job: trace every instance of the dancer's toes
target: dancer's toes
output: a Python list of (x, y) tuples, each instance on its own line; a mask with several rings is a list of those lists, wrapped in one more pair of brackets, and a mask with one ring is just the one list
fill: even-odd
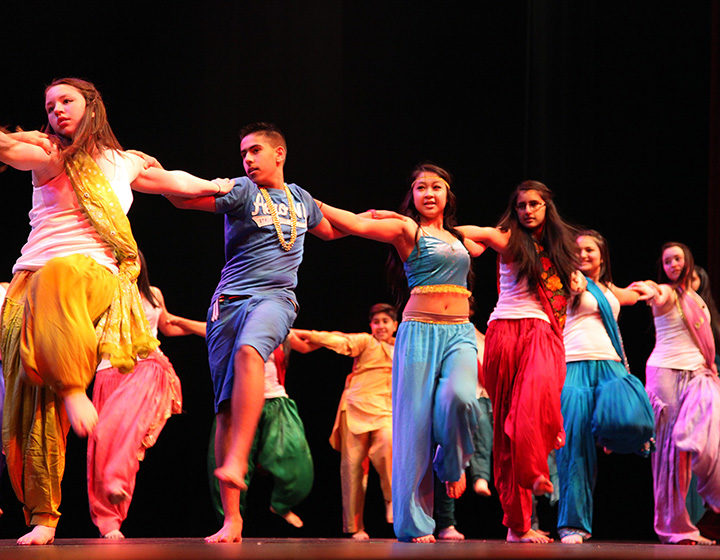
[(270, 511), (278, 515), (284, 519), (288, 523), (294, 527), (299, 528), (303, 527), (304, 524), (302, 520), (298, 515), (291, 511), (284, 514), (279, 513), (272, 507), (270, 507)]
[(520, 533), (508, 528), (507, 539), (506, 537), (507, 542), (526, 543), (549, 543), (554, 540), (532, 529), (524, 533)]
[(49, 544), (54, 541), (55, 532), (55, 528), (41, 525), (36, 525), (31, 531), (17, 540), (17, 544), (22, 545), (40, 545)]
[(458, 481), (448, 482), (445, 483), (446, 487), (446, 492), (449, 497), (455, 499), (460, 498), (464, 492), (466, 488), (466, 477), (464, 471)]
[(701, 535), (699, 536), (698, 536), (696, 540), (698, 545), (715, 545), (717, 541), (709, 539)]
[(370, 539), (368, 533), (363, 530), (361, 530), (352, 534), (351, 537), (354, 540), (361, 541), (365, 541)]
[(561, 538), (561, 542), (565, 544), (583, 544), (583, 536), (577, 533), (572, 533), (566, 535)]
[(483, 496), (490, 496), (491, 494), (487, 480), (482, 478), (478, 478), (473, 485), (473, 489), (476, 494)]
[(552, 493), (554, 488), (552, 483), (543, 475), (539, 475), (535, 480), (533, 484), (532, 493), (537, 496), (548, 494)]
[(219, 480), (219, 481), (242, 491), (247, 490), (247, 486), (245, 482), (245, 476), (239, 466), (226, 462), (224, 465), (215, 469), (214, 474)]
[(76, 434), (81, 437), (86, 437), (91, 434), (98, 420), (97, 412), (94, 406), (84, 391), (77, 391), (66, 394), (63, 398), (64, 405), (71, 425)]
[(417, 537), (412, 539), (411, 542), (416, 543), (435, 543), (436, 541), (434, 535), (430, 534), (431, 535), (420, 536), (422, 537)]
[(458, 541), (465, 540), (465, 536), (456, 529), (454, 525), (451, 525), (447, 527), (442, 529), (438, 533), (438, 540), (445, 540)]
[(217, 533), (205, 538), (205, 541), (209, 543), (226, 543), (241, 542), (242, 538), (242, 534), (243, 522), (241, 517), (236, 519), (226, 519), (221, 529)]
[(120, 530), (116, 529), (110, 531), (104, 535), (103, 534), (103, 538), (112, 540), (116, 540), (125, 539), (124, 535)]

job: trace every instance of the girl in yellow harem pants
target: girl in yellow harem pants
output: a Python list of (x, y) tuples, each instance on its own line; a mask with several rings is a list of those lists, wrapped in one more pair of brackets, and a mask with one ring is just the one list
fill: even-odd
[(110, 305), (117, 286), (117, 276), (85, 255), (73, 255), (53, 259), (37, 272), (21, 271), (16, 273), (7, 293), (0, 333), (6, 389), (6, 400), (3, 418), (3, 440), (12, 486), (23, 505), (27, 524), (55, 527), (59, 519), (60, 487), (64, 468), (66, 437), (70, 426), (63, 402), (67, 394), (85, 390), (93, 378), (97, 357), (97, 338), (94, 324)]

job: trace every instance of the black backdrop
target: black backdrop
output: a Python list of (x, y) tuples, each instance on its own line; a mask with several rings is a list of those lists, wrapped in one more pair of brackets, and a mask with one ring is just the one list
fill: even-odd
[[(571, 221), (603, 231), (610, 241), (616, 283), (654, 276), (660, 243), (673, 238), (690, 244), (700, 265), (707, 262), (711, 3), (553, 1), (449, 2), (308, 1), (147, 3), (122, 2), (51, 4), (8, 0), (0, 8), (0, 125), (39, 128), (43, 123), (43, 87), (55, 77), (70, 75), (93, 80), (103, 93), (115, 133), (125, 147), (141, 149), (158, 157), (168, 169), (179, 168), (207, 177), (242, 175), (236, 132), (243, 123), (268, 119), (282, 126), (290, 143), (285, 177), (306, 187), (318, 198), (349, 209), (396, 208), (406, 189), (413, 164), (430, 159), (454, 172), (460, 222), (492, 225), (503, 211), (513, 186), (527, 177), (542, 180), (555, 191), (561, 212)], [(161, 341), (184, 384), (184, 415), (172, 418), (142, 466), (125, 531), (128, 536), (204, 536), (217, 528), (208, 499), (205, 456), (213, 409), (204, 342), (196, 337)], [(311, 496), (296, 509), (306, 522), (305, 529), (293, 532), (267, 510), (267, 483), (258, 479), (252, 491), (245, 535), (340, 536), (339, 455), (330, 449), (327, 439), (350, 360), (321, 351), (292, 358), (286, 387), (299, 406), (315, 460), (316, 482)], [(160, 197), (137, 194), (130, 216), (137, 239), (148, 259), (152, 282), (163, 290), (170, 311), (202, 319), (223, 263), (221, 218), (176, 210)], [(329, 244), (308, 238), (297, 294), (302, 307), (296, 325), (306, 328), (364, 331), (368, 305), (389, 298), (383, 266), (388, 249), (364, 240), (348, 239)], [(653, 538), (650, 462), (636, 457), (600, 457), (595, 532), (597, 538)], [(7, 280), (27, 234), (31, 188), (28, 174), (10, 170), (0, 175), (2, 238), (0, 276)], [(59, 537), (95, 536), (86, 508), (84, 441), (70, 435)], [(504, 537), (498, 500), (465, 496), (458, 505), (459, 526), (469, 537)], [(654, 334), (648, 309), (625, 309), (621, 323), (632, 368), (641, 379)], [(490, 252), (476, 260), (477, 323), (482, 330), (495, 299), (495, 255)], [(5, 475), (0, 486), (0, 538), (15, 536), (23, 529), (20, 511)], [(374, 536), (392, 536), (383, 519), (379, 486), (372, 475), (366, 513), (368, 531)], [(542, 509), (547, 526), (553, 513)]]

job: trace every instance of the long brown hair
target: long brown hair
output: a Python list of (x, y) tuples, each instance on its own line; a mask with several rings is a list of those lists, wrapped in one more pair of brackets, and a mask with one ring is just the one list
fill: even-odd
[(583, 230), (580, 230), (576, 235), (576, 240), (580, 237), (590, 237), (597, 245), (599, 249), (601, 260), (599, 280), (603, 285), (607, 286), (612, 283), (612, 279), (608, 244), (607, 240), (598, 231), (590, 229)]
[(85, 111), (72, 139), (65, 137), (55, 131), (49, 123), (44, 126), (43, 131), (58, 138), (63, 146), (61, 154), (64, 161), (69, 161), (78, 151), (82, 150), (93, 156), (106, 149), (123, 150), (108, 122), (106, 109), (99, 91), (91, 82), (77, 78), (67, 77), (53, 80), (45, 89), (45, 95), (51, 87), (63, 84), (76, 88), (84, 98), (86, 103)]
[(538, 181), (528, 180), (519, 184), (511, 195), (508, 206), (498, 224), (498, 228), (511, 234), (508, 246), (508, 251), (517, 265), (517, 279), (526, 278), (531, 289), (536, 286), (543, 272), (543, 268), (537, 253), (532, 235), (519, 221), (516, 206), (518, 197), (521, 192), (533, 190), (538, 192), (546, 206), (545, 220), (541, 232), (541, 238), (537, 240), (547, 252), (563, 284), (567, 289), (572, 272), (577, 269), (577, 228), (569, 224), (560, 217), (553, 199), (553, 193), (546, 185)]
[(150, 283), (146, 260), (142, 252), (138, 250), (141, 268), (137, 280), (137, 286), (141, 296), (151, 304), (155, 308), (159, 307), (160, 305), (152, 291)]
[[(457, 206), (456, 197), (451, 187), (453, 179), (448, 171), (430, 162), (424, 162), (415, 166), (411, 174), (411, 185), (400, 206), (398, 212), (413, 219), (418, 225), (415, 234), (415, 241), (416, 247), (419, 238), (421, 215), (414, 204), (413, 191), (413, 185), (416, 179), (424, 172), (435, 174), (447, 183), (446, 192), (446, 202), (443, 213), (443, 227), (462, 242), (465, 237), (456, 229), (457, 223), (456, 214)], [(392, 291), (397, 301), (398, 307), (402, 307), (409, 294), (403, 263), (395, 250), (391, 249), (387, 262), (387, 272)], [(467, 279), (468, 289), (472, 291), (474, 277), (472, 267), (470, 267)]]

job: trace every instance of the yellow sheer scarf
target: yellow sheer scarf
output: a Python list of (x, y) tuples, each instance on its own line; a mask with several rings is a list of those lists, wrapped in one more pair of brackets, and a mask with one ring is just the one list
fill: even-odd
[(134, 366), (137, 356), (144, 357), (159, 346), (159, 341), (151, 334), (148, 322), (144, 314), (136, 280), (140, 270), (137, 245), (134, 239), (129, 222), (111, 185), (95, 161), (85, 152), (81, 151), (65, 164), (66, 171), (82, 210), (102, 240), (110, 246), (118, 263), (118, 288), (112, 303), (96, 326), (99, 356), (108, 355), (113, 366), (124, 372), (130, 372)]

